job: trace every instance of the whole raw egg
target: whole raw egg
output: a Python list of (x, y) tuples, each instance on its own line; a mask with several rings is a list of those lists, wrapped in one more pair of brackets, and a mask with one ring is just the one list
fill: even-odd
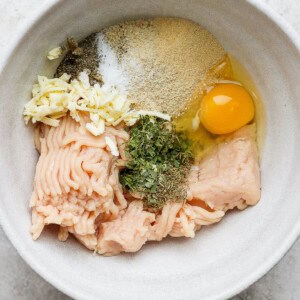
[(253, 99), (247, 90), (239, 84), (229, 83), (221, 83), (216, 85), (203, 97), (199, 113), (200, 120), (204, 127), (210, 132), (214, 134), (225, 134), (230, 133), (242, 127), (248, 123), (253, 119), (255, 111)]

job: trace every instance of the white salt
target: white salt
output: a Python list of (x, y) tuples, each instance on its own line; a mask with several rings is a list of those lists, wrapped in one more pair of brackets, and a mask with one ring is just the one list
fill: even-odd
[(116, 86), (122, 91), (126, 91), (129, 83), (129, 78), (127, 73), (125, 69), (122, 64), (118, 62), (118, 58), (115, 52), (105, 40), (103, 33), (99, 33), (97, 39), (97, 43), (98, 45), (97, 49), (100, 62), (98, 67), (98, 71), (102, 76), (103, 82), (106, 84)]

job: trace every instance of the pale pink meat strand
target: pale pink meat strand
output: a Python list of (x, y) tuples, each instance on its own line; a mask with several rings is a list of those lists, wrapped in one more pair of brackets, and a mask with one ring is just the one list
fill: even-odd
[(66, 193), (66, 194), (70, 192), (70, 186), (67, 182), (65, 171), (66, 173), (67, 171), (65, 167), (65, 161), (68, 150), (68, 147), (63, 148), (65, 149), (61, 149), (60, 162), (60, 166), (64, 166), (61, 168), (59, 168), (58, 177), (58, 179), (62, 188), (64, 193)]
[(50, 150), (49, 147), (47, 153), (44, 158), (44, 163), (42, 165), (40, 173), (40, 183), (42, 187), (43, 191), (44, 194), (49, 195), (50, 195), (50, 190), (47, 184), (46, 178), (45, 177), (45, 173), (46, 173), (49, 166), (49, 152)]
[(73, 147), (69, 145), (69, 146), (65, 148), (64, 162), (63, 167), (63, 171), (62, 169), (64, 179), (68, 186), (69, 184), (70, 188), (77, 190), (79, 189), (79, 185), (71, 178), (71, 165), (70, 161), (72, 156), (72, 151), (71, 147)]
[(59, 165), (60, 167), (62, 153), (63, 153), (61, 149), (57, 149), (59, 150), (56, 150), (57, 154), (55, 158), (54, 156), (54, 164), (52, 174), (52, 182), (55, 188), (57, 196), (58, 195), (62, 195), (62, 188), (59, 181)]

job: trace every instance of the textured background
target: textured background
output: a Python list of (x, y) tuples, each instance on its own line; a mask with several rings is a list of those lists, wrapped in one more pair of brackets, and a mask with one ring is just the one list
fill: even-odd
[[(0, 299), (7, 300), (13, 299), (36, 300), (54, 300), (70, 299), (46, 282), (38, 275), (21, 259), (16, 251), (6, 237), (0, 226)], [(248, 300), (261, 300), (265, 299), (286, 300), (300, 299), (300, 239), (293, 247), (283, 259), (265, 276), (246, 290), (232, 299), (233, 300), (243, 299)], [(7, 46), (14, 36), (23, 25), (25, 20), (30, 17), (33, 12), (40, 9), (48, 0), (0, 0), (0, 54), (0, 63), (3, 58), (3, 54), (6, 50)], [(300, 0), (260, 0), (266, 3), (286, 19), (296, 30), (300, 34)]]

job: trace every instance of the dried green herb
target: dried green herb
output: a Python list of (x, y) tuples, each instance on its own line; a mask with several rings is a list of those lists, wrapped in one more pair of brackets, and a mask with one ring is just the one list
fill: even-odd
[(158, 209), (162, 207), (167, 201), (184, 201), (186, 197), (186, 176), (192, 160), (192, 155), (190, 149), (190, 145), (187, 139), (176, 133), (170, 123), (166, 123), (163, 119), (145, 116), (140, 119), (138, 123), (130, 129), (130, 138), (126, 149), (129, 160), (125, 169), (121, 171), (120, 177), (120, 181), (123, 186), (132, 192), (142, 195), (145, 206), (149, 208)]

